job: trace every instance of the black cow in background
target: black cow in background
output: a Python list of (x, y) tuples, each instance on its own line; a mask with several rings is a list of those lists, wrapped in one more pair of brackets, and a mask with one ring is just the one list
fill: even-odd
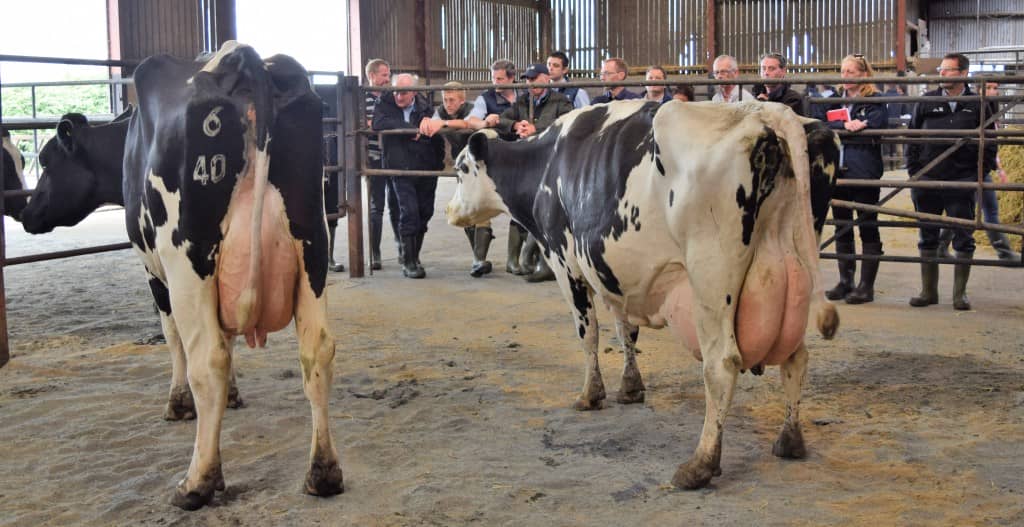
[[(0, 156), (2, 156), (4, 191), (21, 190), (25, 189), (25, 183), (23, 171), (24, 167), (24, 157), (13, 143), (9, 132), (5, 129), (0, 129), (2, 136), (2, 149), (0, 149)], [(4, 214), (18, 220), (26, 205), (27, 197), (21, 196), (19, 197), (5, 198)]]
[[(327, 215), (336, 214), (339, 210), (339, 200), (340, 174), (336, 172), (324, 172), (324, 191), (325, 211)], [(323, 126), (323, 160), (325, 166), (335, 166), (339, 165), (337, 130), (335, 124), (325, 124)], [(313, 85), (314, 91), (322, 100), (322, 113), (324, 118), (334, 118), (338, 117), (337, 100), (337, 85)], [(328, 219), (329, 237), (329, 270), (336, 272), (341, 272), (345, 270), (344, 265), (334, 260), (334, 252), (338, 219)]]

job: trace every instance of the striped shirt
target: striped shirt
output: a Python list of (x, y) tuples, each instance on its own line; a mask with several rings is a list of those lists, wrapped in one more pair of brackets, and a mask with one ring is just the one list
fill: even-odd
[[(381, 147), (377, 135), (371, 135), (368, 139), (368, 157), (371, 162), (380, 165), (381, 159)], [(372, 123), (374, 109), (379, 100), (379, 96), (367, 91), (365, 99), (365, 111), (367, 120)]]

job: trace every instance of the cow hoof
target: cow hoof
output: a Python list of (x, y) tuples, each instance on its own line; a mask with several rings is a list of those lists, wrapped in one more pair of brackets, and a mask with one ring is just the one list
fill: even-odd
[(838, 312), (834, 305), (830, 303), (824, 303), (818, 311), (817, 316), (817, 326), (820, 334), (826, 340), (832, 339), (835, 335), (839, 327), (840, 321)]
[(237, 387), (231, 386), (229, 389), (227, 404), (228, 408), (236, 409), (243, 408), (245, 405), (243, 400), (240, 396)]
[(324, 497), (340, 494), (344, 492), (343, 473), (339, 465), (335, 462), (324, 464), (320, 462), (315, 462), (310, 468), (306, 476), (304, 485), (306, 493), (317, 496)]
[(619, 392), (616, 399), (619, 404), (630, 404), (643, 403), (645, 399), (645, 390), (639, 390), (630, 392), (620, 391)]
[(190, 491), (185, 490), (187, 479), (180, 482), (171, 501), (172, 505), (188, 511), (194, 511), (204, 506), (209, 504), (212, 500), (216, 490), (222, 490), (225, 488), (222, 473), (218, 470), (215, 475), (202, 484)]
[(721, 471), (706, 464), (697, 462), (691, 460), (686, 463), (679, 466), (672, 480), (673, 487), (685, 490), (693, 490), (705, 487), (715, 475), (720, 475)]
[(787, 426), (783, 430), (774, 444), (772, 448), (772, 454), (777, 457), (789, 459), (802, 459), (806, 457), (806, 449), (800, 428)]
[(597, 397), (592, 398), (578, 397), (574, 404), (573, 408), (578, 411), (590, 411), (599, 410), (604, 407), (604, 399), (606, 398), (605, 394), (602, 390)]
[(195, 406), (190, 390), (187, 388), (183, 389), (176, 389), (169, 398), (164, 413), (164, 419), (170, 421), (191, 420), (196, 418)]

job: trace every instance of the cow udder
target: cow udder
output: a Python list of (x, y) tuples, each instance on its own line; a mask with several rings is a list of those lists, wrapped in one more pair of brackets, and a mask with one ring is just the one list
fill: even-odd
[(294, 312), (295, 288), (298, 277), (299, 264), (295, 243), (288, 231), (283, 200), (277, 190), (268, 185), (264, 199), (260, 248), (260, 276), (257, 285), (256, 303), (246, 323), (238, 312), (240, 298), (249, 280), (251, 247), (253, 198), (251, 178), (246, 178), (233, 197), (226, 221), (227, 228), (219, 255), (217, 276), (219, 296), (219, 312), (222, 329), (231, 333), (245, 335), (249, 347), (264, 346), (267, 333), (283, 329), (291, 320)]

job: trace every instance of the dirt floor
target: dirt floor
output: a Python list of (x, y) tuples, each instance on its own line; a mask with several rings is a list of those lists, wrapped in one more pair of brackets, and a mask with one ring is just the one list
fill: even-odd
[[(346, 525), (361, 526), (546, 525), (1024, 525), (1024, 281), (1019, 270), (975, 267), (969, 288), (974, 311), (956, 313), (950, 305), (951, 267), (942, 267), (940, 305), (914, 310), (905, 303), (919, 289), (916, 264), (882, 264), (874, 304), (840, 307), (842, 325), (835, 341), (809, 334), (810, 369), (801, 412), (809, 456), (801, 461), (778, 460), (769, 453), (785, 414), (776, 367), (759, 377), (742, 374), (725, 432), (721, 475), (706, 489), (690, 492), (671, 490), (670, 476), (695, 448), (705, 411), (700, 366), (664, 331), (641, 330), (639, 363), (648, 389), (645, 404), (625, 406), (610, 400), (602, 411), (581, 414), (570, 409), (583, 379), (583, 358), (565, 306), (554, 283), (528, 284), (502, 270), (479, 280), (468, 276), (470, 253), (463, 233), (444, 224), (441, 210), (452, 189), (451, 180), (441, 182), (436, 215), (422, 257), (429, 277), (418, 281), (401, 278), (390, 236), (385, 236), (385, 269), (362, 280), (330, 275), (329, 316), (338, 347), (330, 414), (345, 473), (346, 493), (328, 500), (307, 496), (299, 490), (309, 456), (310, 412), (302, 391), (293, 330), (273, 335), (267, 350), (240, 349), (236, 356), (245, 408), (227, 412), (221, 439), (226, 488), (209, 507), (189, 514), (168, 504), (173, 488), (188, 465), (196, 423), (161, 420), (171, 365), (165, 345), (147, 343), (159, 330), (140, 263), (130, 250), (5, 268), (12, 360), (0, 373), (0, 525)], [(122, 212), (95, 213), (82, 226), (32, 238), (8, 220), (8, 256), (123, 240)], [(621, 361), (610, 317), (602, 316), (602, 364), (609, 392), (617, 391)], [(915, 254), (915, 232), (884, 232), (888, 254)], [(504, 262), (507, 220), (498, 218), (492, 260)], [(836, 277), (835, 263), (822, 261), (822, 276), (829, 287)], [(976, 256), (993, 257), (987, 247)]]

